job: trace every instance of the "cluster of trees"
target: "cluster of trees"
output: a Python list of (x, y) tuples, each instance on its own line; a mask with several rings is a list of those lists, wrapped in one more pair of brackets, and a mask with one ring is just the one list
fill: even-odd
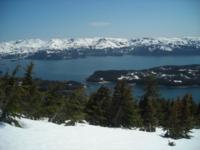
[(87, 100), (84, 89), (77, 89), (72, 92), (68, 92), (68, 94), (61, 94), (60, 91), (63, 85), (59, 84), (60, 83), (49, 84), (47, 90), (41, 90), (40, 86), (37, 83), (35, 79), (33, 79), (33, 70), (34, 64), (30, 63), (25, 69), (24, 77), (20, 78), (16, 77), (17, 72), (22, 68), (18, 65), (11, 73), (7, 73), (0, 77), (0, 121), (9, 123), (13, 123), (18, 126), (19, 125), (15, 118), (23, 116), (33, 119), (38, 119), (42, 117), (46, 117), (51, 121), (57, 123), (62, 123), (67, 120), (71, 120), (72, 125), (75, 121), (84, 120), (85, 116), (84, 110)]
[(175, 138), (189, 138), (189, 133), (192, 128), (200, 128), (200, 104), (195, 103), (191, 94), (186, 94), (185, 96), (172, 100), (167, 100), (160, 97), (158, 87), (155, 79), (151, 76), (147, 78), (144, 94), (139, 100), (135, 99), (132, 93), (131, 87), (124, 81), (118, 81), (113, 91), (106, 87), (102, 86), (96, 92), (87, 97), (83, 88), (77, 89), (72, 91), (67, 94), (59, 94), (60, 84), (55, 84), (49, 85), (46, 91), (41, 91), (38, 85), (33, 78), (33, 69), (34, 65), (32, 62), (25, 70), (24, 78), (17, 78), (16, 74), (21, 67), (17, 66), (12, 73), (7, 73), (0, 78), (0, 121), (11, 123), (19, 125), (15, 118), (23, 116), (33, 119), (38, 119), (44, 117), (48, 118), (50, 122), (61, 123), (65, 123), (66, 119), (71, 121), (67, 124), (73, 124), (78, 121), (87, 120), (90, 124), (103, 126), (114, 127), (132, 128), (135, 127), (145, 131), (152, 132), (156, 131), (156, 127), (162, 127), (166, 132), (165, 136)]
[(88, 102), (86, 106), (86, 120), (90, 123), (96, 125), (115, 127), (119, 127), (130, 128), (135, 127), (139, 128), (144, 131), (153, 132), (156, 130), (156, 127), (162, 127), (166, 131), (165, 136), (175, 138), (189, 138), (189, 133), (192, 128), (200, 128), (200, 104), (195, 103), (193, 99), (191, 94), (187, 94), (182, 97), (178, 97), (177, 99), (169, 100), (164, 99), (160, 96), (158, 87), (155, 80), (153, 76), (147, 78), (144, 95), (138, 100), (133, 97), (130, 86), (124, 81), (118, 81), (115, 87), (113, 94), (111, 92), (108, 88), (102, 87), (90, 97)]
[(112, 92), (106, 87), (100, 87), (96, 92), (91, 95), (86, 106), (86, 115), (87, 113), (86, 119), (90, 124), (97, 125), (115, 127), (125, 127), (123, 128), (139, 127), (141, 123), (140, 120), (139, 112), (139, 108), (137, 107), (137, 103), (132, 96), (131, 88), (127, 85), (125, 81), (118, 81), (116, 85), (113, 94), (111, 94)]

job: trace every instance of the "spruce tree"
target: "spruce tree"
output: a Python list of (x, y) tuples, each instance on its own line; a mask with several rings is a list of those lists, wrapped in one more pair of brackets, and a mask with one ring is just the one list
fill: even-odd
[[(170, 119), (170, 113), (172, 105), (172, 101), (174, 100), (165, 100), (164, 99), (165, 103), (163, 106), (163, 117), (160, 122), (162, 123), (160, 124), (163, 128), (164, 130), (168, 131), (168, 127), (170, 126), (169, 117)], [(168, 135), (168, 132), (165, 134)]]
[(33, 73), (34, 65), (32, 61), (25, 69), (25, 72), (24, 77), (22, 81), (23, 92), (22, 101), (23, 111), (24, 115), (33, 119), (37, 119), (40, 118), (40, 112), (42, 108), (41, 109), (42, 94), (38, 89), (38, 88), (33, 78)]
[(157, 122), (157, 126), (164, 126), (166, 122), (166, 119), (169, 113), (169, 109), (170, 105), (169, 107), (170, 103), (169, 100), (163, 98), (159, 98), (157, 101), (156, 106), (156, 114)]
[(23, 85), (33, 85), (34, 84), (33, 79), (33, 74), (34, 64), (35, 63), (31, 62), (30, 63), (25, 69), (24, 68), (25, 72), (23, 80)]
[(200, 104), (199, 102), (195, 115), (195, 127), (200, 128)]
[(141, 118), (142, 116), (144, 130), (147, 131), (151, 132), (155, 131), (155, 128), (158, 124), (158, 116), (157, 109), (159, 102), (158, 104), (159, 94), (158, 87), (155, 79), (154, 76), (151, 75), (146, 78), (145, 92), (144, 95), (141, 99), (139, 103), (141, 114)]
[(111, 97), (111, 93), (109, 89), (105, 87), (100, 87), (98, 90), (98, 91), (91, 95), (86, 107), (86, 111), (87, 115), (86, 120), (90, 123), (95, 125), (108, 126), (110, 123), (110, 113)]
[(87, 98), (85, 94), (85, 90), (82, 88), (80, 89), (76, 89), (78, 90), (72, 91), (72, 93), (70, 95), (64, 96), (61, 98), (61, 102), (62, 102), (59, 108), (55, 113), (51, 121), (58, 123), (63, 123), (67, 120), (70, 120), (70, 124), (74, 125), (76, 121), (77, 122), (80, 122), (85, 119), (85, 113), (84, 111), (86, 106), (87, 100)]
[(140, 100), (140, 103), (139, 103), (141, 111), (141, 115), (143, 123), (144, 130), (150, 132), (154, 132), (155, 130), (157, 118), (156, 120), (156, 111), (153, 101), (154, 100), (149, 97), (146, 97), (142, 100)]
[(6, 73), (0, 80), (0, 108), (1, 112), (0, 117), (0, 121), (6, 122), (9, 123), (13, 123), (18, 126), (19, 126), (18, 122), (12, 117), (14, 117), (18, 116), (19, 118), (19, 113), (21, 112), (20, 101), (21, 100), (20, 98), (21, 88), (18, 83), (16, 76), (15, 78), (17, 71), (18, 73), (19, 67), (20, 66), (16, 66), (16, 67), (13, 71), (11, 75), (8, 74), (10, 73)]
[(145, 92), (144, 96), (147, 97), (152, 97), (152, 99), (156, 99), (158, 98), (160, 94), (159, 93), (159, 89), (155, 76), (151, 75), (148, 75), (145, 80), (145, 85), (144, 92)]
[(64, 99), (61, 95), (60, 96), (57, 92), (59, 88), (59, 85), (55, 84), (49, 84), (48, 87), (47, 91), (44, 94), (44, 98), (42, 102), (42, 110), (40, 111), (41, 115), (48, 118), (50, 120), (48, 121), (53, 121), (57, 114), (64, 104)]
[(184, 130), (183, 126), (182, 121), (183, 106), (180, 98), (176, 98), (178, 99), (174, 101), (172, 101), (170, 111), (168, 120), (169, 122), (168, 121), (167, 131), (165, 135), (166, 137), (170, 137), (175, 139), (182, 138), (183, 136), (183, 128)]
[(194, 125), (194, 114), (193, 110), (194, 108), (194, 104), (193, 99), (191, 94), (186, 94), (182, 99), (183, 106), (182, 117), (182, 124), (184, 132), (183, 135), (184, 133), (184, 137), (189, 137), (189, 135), (188, 134), (193, 127)]
[(71, 96), (70, 96), (66, 104), (67, 104), (65, 108), (66, 109), (66, 113), (68, 117), (67, 119), (70, 119), (72, 123), (78, 122), (82, 122), (80, 121), (85, 120), (85, 115), (86, 115), (84, 111), (87, 103), (87, 98), (85, 94), (85, 89), (83, 88), (79, 89), (78, 89), (74, 91), (73, 92)]
[(121, 126), (127, 128), (135, 127), (139, 125), (140, 119), (138, 112), (138, 109), (135, 101), (133, 98), (132, 94), (131, 89), (126, 82), (127, 81), (122, 80), (120, 81), (118, 81), (115, 87), (115, 88), (112, 100), (111, 109), (112, 112), (111, 113), (112, 120), (111, 122), (112, 126), (116, 127), (120, 127)]
[(165, 136), (177, 139), (180, 138), (188, 138), (190, 137), (188, 134), (193, 127), (195, 127), (196, 119), (195, 115), (197, 111), (197, 106), (195, 102), (194, 102), (191, 94), (187, 94), (181, 98), (179, 97), (175, 100), (173, 100), (171, 101), (165, 116), (165, 120), (163, 127), (166, 132)]

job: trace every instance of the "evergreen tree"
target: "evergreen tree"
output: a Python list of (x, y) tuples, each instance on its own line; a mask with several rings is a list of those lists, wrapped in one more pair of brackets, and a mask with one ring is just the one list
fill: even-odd
[(110, 123), (110, 112), (111, 98), (110, 94), (111, 94), (109, 89), (105, 87), (100, 87), (98, 90), (98, 91), (91, 95), (86, 107), (87, 118), (85, 119), (90, 123), (95, 125), (108, 126)]
[(132, 96), (131, 89), (127, 84), (126, 81), (121, 80), (123, 81), (118, 81), (115, 87), (115, 88), (112, 100), (111, 108), (112, 112), (111, 111), (112, 120), (111, 122), (112, 126), (117, 127), (124, 126), (122, 127), (128, 128), (138, 126), (140, 121), (140, 117), (139, 117), (137, 105)]
[(167, 118), (169, 113), (170, 101), (163, 98), (161, 98), (157, 100), (156, 107), (156, 115), (155, 115), (157, 119), (157, 126), (164, 126), (166, 123), (166, 118)]
[(42, 102), (42, 107), (41, 105), (42, 109), (41, 112), (40, 112), (42, 116), (49, 118), (49, 121), (53, 121), (56, 116), (56, 115), (59, 111), (61, 107), (62, 108), (64, 104), (64, 100), (63, 96), (59, 95), (57, 92), (60, 88), (58, 84), (50, 84), (49, 86), (48, 84), (48, 89), (45, 93), (44, 96), (44, 100)]
[(150, 132), (154, 132), (155, 130), (157, 118), (156, 120), (156, 110), (153, 104), (153, 99), (152, 99), (149, 97), (146, 98), (146, 96), (144, 99), (140, 101), (139, 105), (141, 110), (141, 118), (142, 116), (144, 130)]
[(182, 102), (183, 104), (182, 119), (181, 119), (184, 132), (183, 135), (184, 133), (184, 137), (189, 137), (188, 134), (194, 125), (194, 111), (193, 113), (194, 108), (194, 104), (193, 99), (191, 94), (187, 94), (183, 97)]
[(141, 112), (141, 116), (143, 121), (144, 130), (147, 131), (151, 132), (155, 131), (156, 124), (157, 126), (158, 124), (158, 119), (157, 119), (159, 114), (157, 114), (158, 102), (159, 98), (159, 94), (158, 87), (156, 81), (154, 77), (150, 75), (150, 76), (147, 77), (146, 82), (145, 91), (144, 95), (140, 101), (139, 104)]
[(144, 92), (145, 92), (144, 97), (151, 97), (152, 99), (156, 99), (158, 98), (160, 94), (159, 93), (159, 88), (156, 80), (154, 76), (152, 75), (150, 75), (146, 77), (145, 81), (145, 85)]
[(189, 136), (188, 134), (190, 131), (194, 126), (194, 110), (195, 104), (191, 95), (192, 94), (186, 94), (182, 99), (178, 98), (174, 101), (172, 102), (169, 114), (168, 113), (168, 118), (165, 118), (169, 121), (165, 124), (165, 129), (167, 130), (166, 135), (166, 136), (171, 137), (176, 139), (179, 138), (189, 138)]
[(33, 78), (33, 70), (34, 64), (31, 62), (26, 68), (24, 77), (22, 81), (23, 92), (22, 101), (23, 112), (26, 116), (31, 118), (34, 119), (40, 118), (40, 112), (42, 108), (41, 109), (42, 99), (42, 93), (39, 91), (37, 86)]
[(70, 121), (71, 124), (75, 124), (75, 122), (79, 122), (85, 119), (85, 115), (84, 111), (86, 106), (87, 100), (84, 89), (77, 89), (71, 93), (71, 95), (63, 97), (63, 102), (64, 102), (60, 107), (57, 112), (56, 112), (51, 120), (54, 122), (59, 123), (63, 123), (67, 120), (71, 120)]
[(180, 98), (176, 98), (178, 99), (174, 101), (172, 101), (169, 115), (168, 122), (169, 120), (168, 125), (166, 129), (167, 131), (165, 135), (167, 137), (176, 138), (174, 139), (182, 138), (183, 136), (183, 129), (184, 129), (183, 127), (182, 120), (183, 106), (181, 101)]
[(34, 64), (35, 63), (31, 62), (30, 63), (25, 69), (24, 68), (25, 72), (23, 80), (23, 85), (34, 85), (33, 78), (33, 74)]
[(199, 102), (197, 109), (196, 108), (195, 119), (195, 127), (200, 128), (200, 104)]
[[(165, 102), (166, 103), (162, 106), (163, 108), (163, 117), (160, 122), (162, 123), (160, 124), (163, 128), (164, 130), (168, 130), (168, 128), (170, 125), (169, 118), (171, 117), (169, 117), (171, 112), (172, 102), (174, 100), (166, 100), (168, 101), (164, 100)], [(169, 133), (165, 134), (168, 135), (168, 134)]]
[(10, 76), (7, 72), (0, 80), (0, 111), (1, 109), (0, 117), (0, 121), (6, 122), (9, 123), (15, 123), (15, 125), (19, 126), (18, 122), (12, 117), (14, 117), (18, 116), (19, 118), (19, 113), (21, 112), (20, 101), (20, 95), (21, 89), (19, 85), (16, 76), (15, 78), (17, 71), (18, 73), (19, 67), (20, 66), (16, 66), (16, 67), (13, 71), (11, 75)]

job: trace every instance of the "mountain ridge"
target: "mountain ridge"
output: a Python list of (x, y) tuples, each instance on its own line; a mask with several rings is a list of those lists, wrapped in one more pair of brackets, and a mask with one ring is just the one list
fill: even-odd
[(104, 37), (106, 38), (75, 38), (61, 39), (57, 38), (48, 40), (34, 39), (20, 40), (5, 42), (0, 42), (0, 57), (5, 58), (11, 56), (15, 57), (32, 58), (40, 59), (43, 58), (52, 58), (56, 55), (56, 58), (64, 58), (64, 59), (68, 58), (81, 57), (95, 55), (99, 56), (104, 55), (102, 56), (109, 55), (122, 55), (126, 54), (135, 55), (149, 55), (147, 54), (156, 55), (165, 55), (172, 54), (179, 55), (182, 53), (187, 55), (190, 54), (200, 54), (200, 37), (194, 37), (172, 38), (164, 38), (166, 37), (156, 38), (147, 37), (141, 38), (130, 38), (132, 39)]

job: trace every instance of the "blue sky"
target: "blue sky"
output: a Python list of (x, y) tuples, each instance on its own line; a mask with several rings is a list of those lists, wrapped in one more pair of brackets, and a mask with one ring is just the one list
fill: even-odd
[(95, 37), (121, 37), (125, 38), (138, 37), (159, 37), (163, 36), (170, 37), (193, 36), (200, 36), (200, 0), (0, 0), (0, 41), (34, 38), (48, 39), (52, 38)]

